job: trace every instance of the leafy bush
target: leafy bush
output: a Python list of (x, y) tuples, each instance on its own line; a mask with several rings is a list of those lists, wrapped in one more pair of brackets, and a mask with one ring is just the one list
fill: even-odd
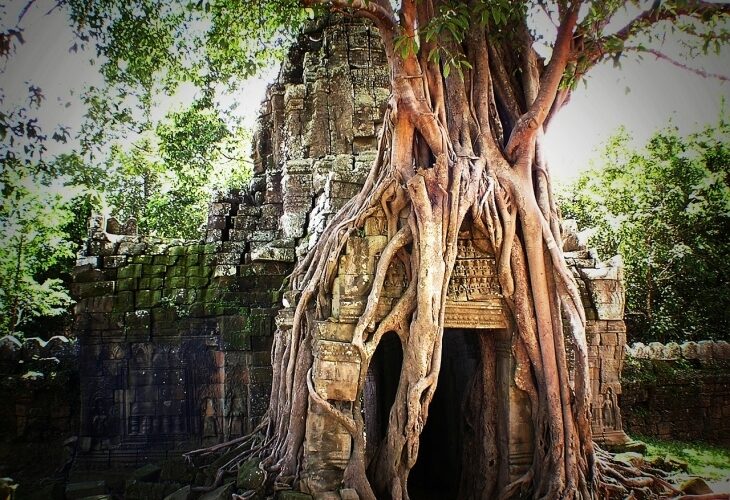
[(730, 125), (722, 119), (717, 126), (685, 138), (680, 137), (675, 129), (667, 129), (655, 134), (642, 150), (633, 150), (628, 147), (628, 134), (622, 130), (608, 142), (601, 167), (587, 171), (559, 194), (564, 217), (577, 219), (579, 227), (593, 229), (589, 243), (597, 248), (603, 257), (621, 253), (626, 264), (627, 306), (632, 341), (719, 339), (728, 339), (730, 322), (730, 291), (727, 266), (730, 249)]

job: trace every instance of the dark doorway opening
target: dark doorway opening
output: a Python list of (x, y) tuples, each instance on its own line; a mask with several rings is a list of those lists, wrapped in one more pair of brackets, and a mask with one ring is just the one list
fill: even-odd
[(403, 359), (403, 354), (400, 340), (396, 333), (390, 332), (383, 336), (374, 354), (367, 372), (364, 390), (364, 400), (363, 405), (367, 440), (366, 445), (366, 465), (370, 462), (386, 433), (390, 410), (395, 400)]
[(480, 348), (478, 336), (485, 333), (478, 330), (458, 329), (446, 329), (444, 333), (441, 370), (439, 376), (437, 388), (429, 408), (428, 418), (421, 436), (417, 462), (410, 473), (408, 484), (409, 496), (414, 500), (458, 499), (464, 447), (465, 417), (465, 408), (474, 377), (480, 362)]

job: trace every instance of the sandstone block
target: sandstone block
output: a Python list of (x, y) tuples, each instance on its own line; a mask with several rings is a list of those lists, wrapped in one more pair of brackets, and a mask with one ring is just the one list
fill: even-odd
[(125, 291), (124, 292), (120, 292), (114, 297), (113, 312), (129, 312), (134, 310), (134, 293), (130, 291)]
[(100, 258), (96, 256), (84, 256), (80, 255), (77, 257), (76, 264), (77, 268), (89, 266), (91, 268), (95, 268), (99, 267)]
[(365, 221), (365, 225), (364, 229), (365, 233), (365, 236), (387, 236), (387, 219), (383, 216), (374, 216), (368, 217)]
[(195, 276), (187, 278), (186, 283), (189, 288), (203, 288), (207, 286), (210, 280), (206, 277), (196, 277)]
[(216, 255), (216, 263), (219, 265), (238, 265), (241, 261), (241, 253), (220, 253)]
[(148, 247), (146, 243), (142, 241), (127, 240), (120, 242), (118, 249), (118, 254), (122, 254), (130, 256), (139, 256), (146, 252)]
[(205, 242), (208, 243), (212, 243), (219, 242), (223, 240), (223, 229), (209, 229), (206, 231)]
[(142, 264), (128, 264), (118, 269), (117, 277), (121, 279), (122, 278), (138, 278), (142, 277)]
[(702, 478), (696, 477), (687, 480), (682, 483), (679, 488), (681, 491), (687, 495), (705, 495), (713, 493), (713, 491)]
[(232, 207), (231, 203), (214, 202), (209, 205), (209, 215), (214, 217), (219, 216), (224, 216), (228, 215), (231, 211)]
[(66, 486), (65, 495), (67, 500), (74, 500), (96, 495), (102, 495), (107, 493), (108, 489), (105, 481), (101, 480), (102, 481), (93, 481), (70, 483)]
[(151, 264), (156, 263), (154, 260), (163, 256), (141, 255), (135, 255), (130, 257), (129, 262), (136, 264)]
[(286, 262), (295, 262), (295, 253), (293, 248), (279, 248), (268, 245), (263, 246), (252, 250), (251, 255), (251, 261), (263, 261)]
[(114, 293), (115, 287), (115, 281), (97, 281), (99, 282), (85, 283), (79, 283), (75, 285), (77, 297), (83, 298), (96, 297), (104, 295), (110, 295)]
[(162, 290), (140, 290), (136, 293), (135, 302), (135, 306), (139, 309), (149, 309), (159, 306), (162, 298)]
[(153, 277), (160, 277), (165, 275), (166, 270), (166, 266), (164, 265), (144, 264), (142, 270), (142, 275), (148, 277), (146, 276)]
[(675, 342), (668, 342), (664, 347), (664, 359), (675, 360), (679, 359), (682, 357), (680, 345)]
[(321, 340), (343, 342), (351, 342), (354, 334), (355, 325), (351, 323), (342, 323), (329, 320), (317, 322), (317, 328), (315, 333), (315, 337), (317, 340)]
[(690, 360), (698, 358), (697, 346), (696, 342), (691, 341), (683, 343), (680, 347), (683, 358)]
[[(614, 279), (587, 278), (586, 281), (588, 290), (590, 294), (591, 302), (596, 311), (597, 317), (602, 320), (622, 320), (624, 311), (625, 294), (621, 281)], [(587, 270), (581, 270), (585, 275)]]
[(697, 343), (697, 349), (698, 359), (702, 362), (707, 362), (712, 360), (714, 355), (713, 342), (708, 340), (703, 340)]
[(353, 298), (366, 297), (372, 286), (372, 277), (368, 274), (356, 275), (350, 274), (340, 275), (339, 278), (340, 294), (342, 298)]
[(726, 341), (721, 340), (716, 342), (715, 356), (717, 360), (721, 360), (730, 361), (730, 344)]
[(226, 229), (226, 216), (209, 216), (206, 226), (207, 230), (222, 230)]
[(233, 265), (217, 265), (214, 267), (213, 276), (215, 278), (220, 277), (235, 276), (237, 271), (237, 266)]
[(127, 260), (127, 256), (123, 255), (114, 255), (108, 256), (103, 257), (103, 267), (108, 268), (116, 268), (120, 267), (125, 264), (126, 264)]
[(314, 351), (315, 360), (313, 367), (313, 376), (315, 388), (323, 398), (336, 400), (353, 401), (356, 396), (360, 362), (359, 355), (353, 346), (348, 343), (325, 341), (316, 341)]

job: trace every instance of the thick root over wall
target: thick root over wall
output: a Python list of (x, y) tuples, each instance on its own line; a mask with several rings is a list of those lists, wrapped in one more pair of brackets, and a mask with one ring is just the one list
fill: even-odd
[[(565, 9), (550, 63), (540, 69), (529, 39), (511, 56), (504, 41), (488, 39), (488, 28), (469, 29), (461, 43), (443, 41), (470, 62), (470, 69), (445, 77), (439, 64), (425, 56), (435, 43), (423, 40), (419, 54), (395, 55), (395, 34), (410, 36), (434, 14), (432, 1), (404, 1), (397, 19), (388, 9), (389, 2), (342, 2), (342, 7), (373, 20), (380, 31), (392, 73), (392, 93), (379, 142), (378, 152), (362, 191), (339, 211), (309, 254), (299, 262), (290, 280), (297, 297), (292, 329), (276, 332), (272, 353), (273, 379), (270, 407), (262, 424), (253, 435), (187, 455), (194, 461), (217, 457), (206, 467), (216, 472), (215, 485), (250, 458), (259, 458), (268, 491), (300, 487), (306, 419), (312, 404), (334, 417), (352, 435), (352, 448), (342, 487), (354, 488), (361, 498), (408, 499), (408, 476), (418, 457), (420, 435), (427, 420), (440, 369), (447, 289), (456, 258), (457, 235), (467, 219), (477, 240), (489, 242), (483, 250), (496, 256), (499, 280), (510, 315), (516, 384), (529, 397), (534, 434), (534, 455), (529, 470), (512, 483), (501, 473), (496, 412), (468, 409), (479, 431), (473, 438), (480, 441), (464, 459), (479, 471), (477, 481), (462, 480), (462, 498), (646, 498), (681, 494), (659, 476), (616, 462), (593, 444), (590, 425), (590, 395), (584, 313), (578, 290), (563, 258), (558, 216), (540, 143), (546, 121), (567, 99), (558, 86), (570, 56), (578, 5)], [(378, 259), (365, 311), (357, 323), (351, 344), (361, 358), (356, 400), (346, 406), (326, 400), (315, 389), (311, 379), (315, 322), (329, 317), (338, 261), (349, 238), (363, 228), (366, 219), (381, 210), (387, 218), (388, 242)], [(404, 355), (395, 400), (390, 411), (386, 432), (371, 462), (366, 464), (366, 439), (362, 405), (366, 374), (380, 340), (391, 331), (398, 335)], [(409, 281), (406, 290), (383, 319), (375, 320), (388, 268), (394, 260), (404, 263)], [(474, 387), (487, 400), (494, 390), (492, 347), (488, 338), (483, 342), (481, 368)], [(563, 317), (569, 320), (570, 342), (565, 343)], [(572, 349), (573, 377), (569, 377), (568, 349)], [(514, 67), (524, 68), (522, 81), (516, 81)], [(529, 37), (521, 25), (516, 27), (521, 36)]]

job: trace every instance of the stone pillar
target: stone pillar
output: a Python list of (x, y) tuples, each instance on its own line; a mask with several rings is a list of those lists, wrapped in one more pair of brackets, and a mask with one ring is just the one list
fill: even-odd
[[(586, 338), (588, 346), (589, 370), (592, 395), (592, 428), (594, 440), (601, 445), (610, 447), (625, 445), (631, 440), (623, 431), (619, 399), (621, 392), (621, 377), (626, 339), (626, 327), (624, 321), (625, 292), (623, 282), (623, 263), (619, 256), (602, 263), (597, 257), (595, 250), (587, 250), (577, 243), (578, 239), (575, 234), (568, 236), (564, 244), (570, 251), (565, 252), (566, 262), (571, 268), (579, 288), (586, 314)], [(565, 339), (570, 343), (572, 339)]]

